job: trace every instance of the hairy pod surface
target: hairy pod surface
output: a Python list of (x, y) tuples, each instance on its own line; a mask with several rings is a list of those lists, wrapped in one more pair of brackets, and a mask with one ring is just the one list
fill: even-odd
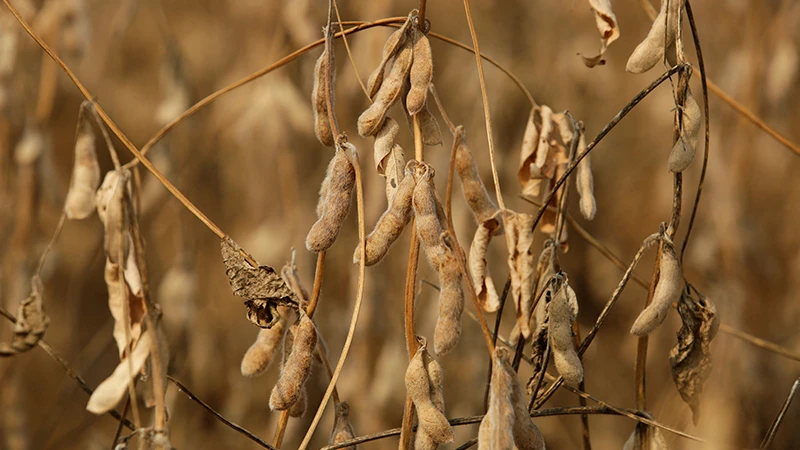
[(382, 83), (379, 90), (375, 95), (371, 106), (361, 114), (358, 120), (358, 131), (361, 136), (373, 136), (378, 132), (388, 109), (396, 103), (399, 98), (402, 91), (404, 82), (408, 76), (413, 60), (413, 48), (407, 40), (402, 46), (395, 58), (389, 73)]
[(638, 336), (644, 336), (649, 334), (662, 323), (673, 303), (680, 297), (683, 287), (683, 276), (679, 261), (671, 244), (664, 241), (659, 262), (659, 277), (655, 287), (651, 304), (641, 312), (635, 321), (631, 329), (631, 333)]
[[(335, 82), (335, 70), (328, 70), (329, 59), (328, 52), (324, 50), (316, 62), (314, 70), (314, 81), (312, 89), (312, 102), (314, 117), (314, 127), (315, 135), (321, 144), (332, 148), (335, 144), (335, 136), (333, 136), (333, 129), (330, 119), (328, 105), (326, 84), (329, 84), (331, 91), (333, 91)], [(331, 107), (333, 107), (335, 96), (331, 93)]]
[[(350, 208), (352, 193), (355, 183), (355, 171), (344, 150), (337, 150), (329, 165), (325, 179), (322, 184), (320, 201), (317, 208), (317, 213), (322, 213), (317, 221), (311, 228), (306, 239), (306, 246), (309, 251), (318, 252), (326, 250), (334, 243), (349, 212)], [(353, 146), (349, 143), (344, 146)]]
[(256, 340), (248, 349), (242, 359), (240, 368), (243, 376), (248, 377), (255, 377), (263, 374), (269, 367), (274, 359), (274, 357), (282, 342), (287, 328), (285, 318), (281, 315), (281, 319), (271, 328), (260, 329)]
[(432, 388), (426, 362), (431, 359), (427, 351), (427, 344), (424, 338), (418, 338), (420, 345), (416, 353), (409, 363), (405, 376), (405, 382), (408, 395), (411, 399), (416, 409), (419, 422), (419, 432), (426, 432), (433, 441), (439, 444), (453, 442), (453, 430), (443, 413), (434, 404), (431, 393)]
[(440, 265), (439, 271), (440, 281), (439, 312), (435, 328), (434, 339), (434, 350), (436, 354), (441, 356), (450, 352), (457, 344), (460, 338), (462, 326), (461, 320), (464, 308), (464, 293), (462, 287), (462, 275), (459, 264), (453, 251), (448, 249)]
[(419, 163), (416, 176), (417, 182), (413, 195), (413, 207), (416, 223), (416, 228), (420, 243), (424, 250), (429, 263), (434, 269), (438, 270), (444, 258), (446, 249), (442, 243), (440, 238), (444, 228), (444, 216), (443, 209), (436, 193), (433, 181), (434, 171), (433, 167), (425, 163)]
[(270, 410), (287, 410), (300, 398), (301, 392), (310, 374), (312, 362), (312, 355), (317, 343), (317, 332), (312, 319), (302, 312), (295, 332), (291, 352), (286, 359), (279, 378), (271, 393), (269, 404)]
[(478, 445), (479, 450), (514, 450), (514, 434), (515, 412), (512, 399), (513, 393), (513, 377), (504, 369), (503, 360), (508, 360), (508, 351), (498, 346), (492, 358), (492, 374), (490, 385), (488, 408), (479, 428)]
[(408, 30), (411, 24), (411, 20), (407, 19), (405, 23), (397, 30), (390, 35), (383, 47), (381, 60), (378, 66), (369, 77), (368, 82), (367, 89), (370, 99), (374, 99), (383, 82), (386, 66), (393, 60), (400, 49), (406, 41), (408, 36)]
[(576, 351), (573, 336), (573, 324), (577, 316), (578, 308), (575, 293), (565, 281), (562, 286), (555, 294), (549, 305), (549, 334), (555, 365), (559, 373), (570, 386), (577, 386), (583, 379), (583, 367)]
[(410, 89), (406, 97), (406, 104), (408, 113), (412, 115), (416, 114), (422, 110), (426, 103), (428, 89), (433, 77), (433, 63), (430, 43), (426, 35), (419, 28), (415, 27), (413, 37), (413, 62), (409, 73)]
[(483, 182), (479, 175), (475, 161), (472, 154), (465, 141), (465, 135), (463, 127), (459, 126), (456, 131), (458, 141), (456, 154), (455, 167), (462, 185), (462, 188), (465, 199), (477, 222), (481, 224), (493, 218), (496, 214), (498, 210), (494, 203), (490, 198)]
[[(386, 254), (391, 246), (400, 235), (411, 218), (412, 197), (416, 186), (414, 175), (416, 161), (412, 160), (407, 164), (406, 173), (387, 209), (379, 219), (374, 230), (366, 237), (366, 259), (365, 264), (369, 266), (378, 263)], [(361, 252), (359, 244), (354, 252), (353, 259), (354, 264), (359, 264)]]

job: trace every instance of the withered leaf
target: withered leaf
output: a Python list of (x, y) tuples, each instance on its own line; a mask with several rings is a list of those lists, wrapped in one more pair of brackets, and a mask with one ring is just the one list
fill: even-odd
[[(152, 340), (150, 334), (153, 330), (146, 330), (136, 345), (131, 355), (125, 355), (110, 376), (100, 384), (91, 396), (87, 404), (86, 409), (95, 414), (102, 414), (114, 408), (121, 399), (126, 391), (131, 378), (135, 377), (142, 369), (146, 361), (150, 354)], [(131, 358), (130, 362), (127, 358)]]
[(37, 274), (31, 280), (32, 292), (26, 299), (22, 300), (19, 306), (17, 320), (14, 327), (12, 341), (10, 345), (4, 343), (0, 345), (0, 356), (10, 356), (27, 351), (34, 347), (43, 336), (49, 324), (49, 318), (44, 311), (42, 294), (43, 288), (41, 280)]
[(689, 405), (693, 413), (693, 421), (696, 425), (699, 417), (699, 404), (704, 382), (709, 377), (712, 366), (710, 350), (710, 344), (719, 329), (719, 320), (714, 303), (698, 292), (696, 297), (685, 289), (678, 303), (678, 311), (681, 317), (683, 325), (677, 336), (678, 340), (676, 346), (671, 349), (669, 357), (673, 379), (683, 400)]
[(245, 299), (245, 305), (248, 309), (247, 318), (254, 324), (262, 328), (271, 328), (280, 318), (277, 309), (277, 305), (282, 305), (297, 308), (298, 302), (296, 295), (276, 271), (272, 267), (260, 265), (254, 269), (241, 253), (241, 248), (234, 240), (227, 236), (221, 242), (221, 253), (227, 276), (234, 294)]
[(610, 0), (589, 0), (591, 10), (594, 12), (597, 28), (601, 36), (601, 47), (598, 55), (590, 57), (583, 56), (583, 60), (585, 65), (590, 68), (599, 65), (605, 64), (603, 57), (609, 45), (620, 37), (620, 32), (616, 17), (612, 10)]

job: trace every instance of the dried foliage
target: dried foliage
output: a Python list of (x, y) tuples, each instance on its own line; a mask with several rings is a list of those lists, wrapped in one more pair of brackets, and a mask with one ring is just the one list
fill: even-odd
[(14, 325), (12, 339), (10, 344), (0, 343), (0, 355), (5, 357), (28, 351), (35, 346), (43, 337), (50, 323), (50, 319), (44, 311), (43, 292), (44, 289), (40, 278), (38, 275), (31, 278), (31, 294), (20, 302), (18, 309), (16, 321)]

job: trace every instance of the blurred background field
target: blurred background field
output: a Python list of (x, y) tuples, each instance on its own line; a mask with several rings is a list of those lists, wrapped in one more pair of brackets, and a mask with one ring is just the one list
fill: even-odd
[[(13, 0), (135, 145), (142, 146), (159, 128), (201, 98), (322, 37), (328, 2), (263, 0), (183, 1)], [(262, 263), (281, 268), (295, 247), (302, 282), (310, 289), (316, 258), (303, 246), (330, 153), (314, 139), (310, 96), (316, 48), (276, 71), (221, 97), (168, 134), (150, 153), (153, 162), (199, 208)], [(684, 269), (689, 280), (715, 302), (723, 323), (798, 352), (800, 348), (800, 235), (795, 224), (800, 216), (800, 158), (711, 95), (711, 154), (705, 186)], [(226, 417), (270, 441), (278, 418), (266, 405), (277, 374), (277, 364), (262, 378), (246, 379), (239, 372), (240, 359), (258, 332), (245, 318), (241, 301), (232, 295), (220, 257), (218, 239), (143, 170), (140, 211), (154, 300), (162, 305), (172, 357), (169, 372)], [(0, 302), (11, 312), (28, 292), (28, 280), (58, 221), (72, 170), (75, 127), (81, 94), (4, 9), (0, 13), (0, 39), (16, 39), (14, 65), (2, 73), (0, 105)], [(661, 66), (641, 76), (625, 73), (625, 62), (652, 23), (637, 0), (613, 2), (622, 35), (606, 52), (607, 64), (589, 70), (578, 54), (595, 55), (599, 37), (587, 1), (472, 1), (472, 9), (482, 50), (518, 76), (540, 104), (571, 112), (593, 137), (630, 99), (660, 74)], [(800, 371), (800, 363), (720, 333), (713, 344), (714, 370), (706, 385), (699, 424), (695, 426), (671, 379), (668, 354), (681, 323), (674, 311), (652, 337), (647, 367), (648, 407), (658, 421), (720, 445), (704, 446), (667, 433), (672, 449), (757, 447)], [(800, 141), (800, 3), (789, 0), (693, 2), (709, 78), (794, 143)], [(666, 161), (672, 145), (673, 95), (666, 82), (624, 119), (592, 153), (598, 217), (581, 225), (628, 263), (643, 240), (669, 218), (673, 185)], [(409, 234), (407, 230), (382, 264), (367, 269), (365, 301), (352, 348), (338, 386), (358, 435), (400, 426), (405, 395), (402, 375), (408, 362), (403, 337), (403, 291)], [(52, 321), (45, 338), (94, 387), (118, 365), (103, 275), (102, 224), (94, 217), (68, 223), (44, 267), (45, 304)], [(0, 361), (0, 449), (109, 449), (118, 422), (85, 411), (87, 397), (45, 352), (38, 350)], [(636, 338), (627, 333), (647, 294), (632, 283), (585, 356), (586, 391), (615, 406), (634, 407)], [(492, 192), (482, 104), (473, 54), (433, 39), (434, 82), (451, 120), (464, 126), (485, 183)], [(518, 197), (519, 151), (531, 104), (502, 72), (485, 65), (502, 189), (509, 208), (527, 213), (536, 209)], [(337, 361), (348, 328), (359, 274), (351, 259), (358, 237), (354, 207), (339, 239), (328, 253), (322, 295), (315, 319), (326, 340), (331, 361)], [(448, 418), (481, 414), (488, 362), (478, 326), (466, 313), (459, 347), (442, 359)], [(385, 209), (384, 182), (374, 171), (371, 140), (357, 135), (356, 118), (368, 105), (340, 39), (337, 48), (336, 110), (340, 125), (361, 153), (368, 230)], [(623, 273), (570, 229), (569, 252), (560, 259), (580, 302), (579, 324), (585, 335)], [(222, 424), (169, 385), (170, 440), (175, 448), (258, 448)], [(31, 187), (15, 164), (14, 149), (25, 128), (37, 120), (48, 139)], [(431, 0), (427, 12), (434, 31), (468, 44), (471, 40), (461, 2)], [(359, 77), (365, 80), (377, 64), (390, 28), (376, 27), (348, 37)], [(339, 1), (343, 20), (367, 21), (407, 15), (416, 1)], [(582, 440), (579, 416), (536, 419), (550, 449), (577, 448)], [(590, 416), (592, 443), (599, 449), (621, 448), (635, 423), (619, 416)], [(289, 424), (283, 448), (297, 448), (328, 383), (327, 374), (317, 365), (309, 382), (309, 411)], [(436, 290), (420, 282), (417, 321), (420, 333), (431, 336), (437, 312)], [(772, 448), (800, 448), (800, 404), (789, 410)], [(683, 241), (703, 159), (698, 156), (684, 175), (684, 220), (677, 239)], [(443, 121), (444, 147), (426, 147), (424, 158), (438, 168), (437, 186), (443, 195), (451, 141)], [(476, 226), (457, 187), (454, 192), (455, 225), (461, 244), (469, 242)], [(505, 246), (500, 238), (490, 246), (490, 267), (498, 285), (507, 277)], [(329, 406), (310, 448), (325, 446), (333, 422)], [(159, 289), (164, 279), (181, 267), (193, 275), (177, 288)], [(577, 405), (577, 396), (562, 390), (545, 406)], [(477, 434), (477, 425), (457, 427), (454, 448)], [(397, 437), (365, 444), (361, 448), (396, 448)], [(403, 120), (400, 144), (412, 155), (413, 141)], [(636, 273), (649, 280), (654, 257), (648, 255)], [(514, 323), (508, 307), (499, 333), (506, 336)], [(111, 161), (98, 139), (101, 168), (111, 169)], [(420, 280), (437, 281), (427, 264), (421, 264)], [(687, 54), (697, 70), (695, 53), (686, 30)], [(41, 96), (52, 75), (52, 101)], [(12, 334), (6, 321), (0, 325), (3, 341)], [(699, 102), (701, 89), (696, 77), (690, 86)], [(524, 383), (532, 370), (523, 364), (520, 372)], [(123, 161), (132, 156), (115, 140)], [(31, 214), (24, 213), (25, 198), (33, 199)], [(573, 194), (569, 211), (580, 217)], [(59, 27), (47, 22), (60, 16)]]

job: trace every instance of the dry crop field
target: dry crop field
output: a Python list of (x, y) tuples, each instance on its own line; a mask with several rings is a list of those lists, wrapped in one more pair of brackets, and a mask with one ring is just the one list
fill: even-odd
[(711, 449), (800, 448), (800, 406), (794, 398), (800, 384), (800, 240), (795, 223), (800, 217), (800, 87), (800, 3), (789, 0), (376, 1), (174, 0), (3, 0), (0, 15), (0, 438), (1, 449), (336, 449)]

